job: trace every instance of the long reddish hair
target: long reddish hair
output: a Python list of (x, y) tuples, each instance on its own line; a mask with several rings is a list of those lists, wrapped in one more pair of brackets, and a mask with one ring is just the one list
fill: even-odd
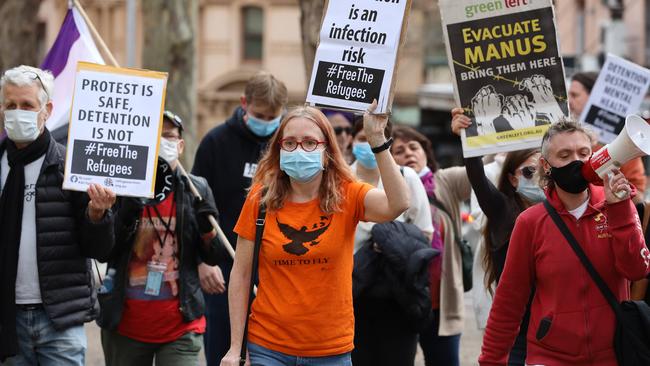
[(285, 115), (278, 129), (269, 142), (269, 146), (260, 161), (255, 175), (253, 179), (253, 185), (259, 184), (263, 187), (261, 201), (270, 210), (277, 210), (282, 207), (291, 190), (290, 179), (288, 175), (280, 169), (280, 148), (279, 143), (283, 137), (284, 130), (289, 121), (295, 118), (305, 118), (316, 124), (325, 136), (325, 147), (323, 164), (324, 170), (319, 192), (320, 207), (323, 212), (329, 214), (341, 210), (344, 199), (343, 188), (348, 183), (356, 180), (344, 158), (339, 148), (333, 129), (324, 114), (316, 108), (305, 106), (292, 109)]

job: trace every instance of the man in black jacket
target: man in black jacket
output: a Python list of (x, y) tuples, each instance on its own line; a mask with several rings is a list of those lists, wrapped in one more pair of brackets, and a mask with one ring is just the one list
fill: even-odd
[[(165, 112), (160, 146), (155, 198), (145, 202), (131, 198), (121, 200), (116, 217), (116, 245), (108, 261), (108, 279), (100, 290), (101, 314), (98, 322), (102, 329), (102, 343), (107, 366), (116, 365), (151, 365), (155, 356), (156, 364), (191, 365), (197, 364), (206, 325), (204, 315), (205, 305), (197, 271), (199, 262), (214, 266), (225, 253), (207, 216), (217, 216), (213, 198), (204, 178), (181, 175), (178, 168), (178, 158), (184, 147), (181, 119), (169, 112)], [(190, 179), (203, 199), (196, 200), (190, 189)]]
[(33, 67), (21, 66), (6, 71), (0, 82), (0, 110), (8, 137), (0, 144), (0, 313), (0, 361), (8, 364), (55, 365), (84, 365), (86, 340), (83, 323), (94, 319), (98, 311), (90, 258), (105, 259), (114, 245), (112, 206), (115, 201), (115, 193), (98, 185), (90, 185), (87, 194), (62, 190), (65, 148), (54, 140), (44, 124), (52, 110), (53, 75)]
[[(244, 94), (241, 98), (241, 106), (236, 109), (230, 119), (213, 129), (204, 137), (197, 151), (192, 172), (196, 175), (205, 177), (214, 195), (216, 204), (220, 214), (222, 228), (230, 243), (234, 246), (237, 237), (233, 230), (244, 202), (260, 157), (266, 147), (268, 141), (279, 125), (282, 113), (288, 101), (287, 90), (283, 83), (267, 72), (259, 72), (247, 82)], [(204, 341), (206, 358), (208, 366), (217, 366), (230, 347), (230, 328), (227, 293), (216, 295), (206, 294), (208, 327)], [(228, 258), (219, 263), (227, 283), (233, 261)]]

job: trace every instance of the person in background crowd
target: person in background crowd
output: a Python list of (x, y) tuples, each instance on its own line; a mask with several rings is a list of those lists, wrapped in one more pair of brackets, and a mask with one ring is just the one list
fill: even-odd
[(114, 245), (112, 206), (117, 198), (110, 189), (94, 184), (89, 185), (87, 194), (62, 189), (66, 150), (54, 140), (44, 123), (52, 111), (53, 77), (51, 73), (33, 67), (21, 65), (6, 71), (0, 80), (0, 111), (7, 136), (0, 145), (0, 365), (84, 365), (87, 342), (83, 324), (94, 319), (99, 311), (95, 293), (91, 262), (88, 258), (105, 259)]
[[(354, 298), (355, 322), (355, 350), (351, 353), (354, 366), (413, 365), (417, 347), (418, 332), (411, 322), (406, 311), (395, 298), (397, 296), (377, 297), (374, 293), (361, 295)], [(426, 237), (430, 243), (433, 233), (432, 218), (426, 193), (417, 173), (412, 168), (402, 167), (402, 172), (408, 187), (410, 198), (410, 207), (395, 220), (415, 225)], [(361, 119), (354, 124), (352, 151), (356, 160), (351, 167), (352, 171), (361, 181), (383, 190), (383, 185), (376, 159), (367, 140)], [(374, 223), (361, 221), (357, 226), (354, 244), (356, 253), (365, 246), (372, 245), (373, 239), (371, 233)], [(389, 121), (385, 133), (386, 139), (391, 136), (391, 125)], [(413, 284), (401, 283), (402, 288)], [(404, 241), (411, 239), (403, 236)], [(407, 243), (395, 243), (406, 246)], [(355, 267), (355, 271), (361, 270)]]
[[(569, 90), (569, 103), (571, 115), (574, 120), (578, 120), (585, 107), (598, 76), (598, 72), (579, 72), (573, 75)], [(631, 183), (635, 186), (637, 193), (634, 199), (637, 203), (641, 201), (647, 184), (647, 178), (645, 174), (645, 168), (641, 157), (630, 160), (621, 167), (621, 171)], [(595, 152), (603, 146), (597, 140), (593, 135), (592, 138), (593, 143), (592, 150)]]
[[(530, 365), (592, 365), (617, 366), (613, 345), (615, 315), (599, 289), (551, 218), (543, 204), (536, 204), (520, 214), (514, 226), (506, 256), (505, 266), (498, 285), (483, 341), (482, 351), (479, 360), (481, 366), (507, 365), (509, 352), (516, 338), (532, 290), (535, 289), (530, 309), (531, 316), (527, 337), (527, 352), (526, 363)], [(612, 178), (605, 177), (604, 187), (589, 185), (580, 172), (581, 166), (590, 158), (592, 142), (589, 133), (575, 122), (560, 121), (551, 125), (543, 137), (539, 170), (542, 182), (546, 187), (546, 198), (583, 248), (597, 271), (609, 285), (619, 302), (629, 296), (629, 281), (643, 278), (648, 272), (650, 257), (642, 251), (645, 247), (637, 214), (630, 199), (632, 189), (623, 174), (616, 170)], [(625, 196), (621, 199), (613, 193), (624, 190)]]
[[(265, 366), (307, 364), (351, 366), (350, 353), (353, 348), (354, 318), (352, 302), (352, 280), (354, 235), (358, 220), (384, 222), (393, 220), (409, 207), (408, 188), (388, 150), (392, 140), (384, 138), (387, 116), (371, 114), (376, 107), (376, 100), (364, 117), (364, 128), (368, 142), (373, 147), (384, 188), (380, 190), (355, 180), (338, 147), (332, 127), (321, 112), (312, 107), (298, 107), (286, 115), (261, 162), (235, 230), (239, 235), (230, 291), (232, 345), (222, 362), (223, 366), (239, 366), (244, 328), (248, 321), (248, 350), (251, 364)], [(253, 247), (260, 203), (264, 204), (267, 210), (259, 258), (259, 287), (251, 311), (250, 320), (246, 318), (253, 259)]]
[(442, 365), (459, 366), (459, 350), (460, 338), (464, 323), (463, 278), (462, 280), (461, 254), (456, 241), (456, 233), (461, 233), (460, 203), (470, 198), (471, 188), (464, 167), (453, 167), (439, 170), (430, 142), (426, 137), (410, 127), (396, 126), (393, 130), (394, 143), (391, 151), (397, 163), (414, 169), (423, 183), (430, 201), (434, 198), (442, 204), (451, 216), (431, 204), (434, 232), (431, 246), (442, 254), (432, 260), (431, 267), (431, 280), (430, 287), (435, 319), (427, 328), (420, 332), (419, 342), (424, 354), (427, 366)]
[(577, 72), (572, 76), (568, 91), (569, 103), (571, 118), (577, 121), (582, 113), (587, 103), (598, 76), (598, 72)]
[[(288, 95), (286, 85), (267, 72), (259, 72), (248, 81), (241, 99), (241, 106), (236, 109), (230, 119), (208, 132), (201, 142), (197, 151), (192, 173), (207, 179), (208, 184), (212, 191), (220, 217), (221, 226), (230, 243), (235, 246), (237, 235), (232, 232), (246, 198), (247, 191), (256, 172), (259, 158), (279, 125), (282, 114), (288, 102)], [(228, 291), (217, 295), (205, 294), (206, 306), (207, 329), (204, 339), (207, 366), (217, 366), (230, 346), (230, 323), (228, 309)], [(232, 259), (226, 258), (218, 264), (227, 284), (232, 266)]]
[[(498, 281), (502, 273), (512, 231), (519, 214), (532, 205), (540, 202), (545, 198), (544, 193), (540, 186), (536, 175), (538, 161), (540, 157), (540, 149), (527, 149), (507, 153), (503, 166), (502, 172), (496, 186), (487, 179), (480, 157), (465, 158), (465, 164), (466, 170), (479, 204), (487, 219), (484, 234), (485, 249), (483, 260), (486, 271), (484, 283), (488, 291), (492, 294), (494, 286)], [(516, 340), (509, 354), (508, 365), (525, 366), (526, 352), (526, 336), (530, 314), (528, 308), (520, 325), (520, 330)], [(452, 115), (452, 131), (460, 136), (461, 130), (471, 125), (471, 119), (463, 114), (463, 108), (456, 108), (451, 111)]]
[[(208, 220), (208, 215), (217, 216), (212, 195), (205, 179), (193, 176), (182, 176), (178, 168), (178, 160), (184, 148), (182, 119), (167, 110), (164, 114), (157, 172), (155, 198), (144, 202), (139, 199), (125, 197), (121, 200), (116, 222), (116, 245), (109, 258), (106, 284), (100, 292), (101, 313), (98, 323), (102, 328), (101, 336), (106, 366), (152, 365), (155, 356), (156, 365), (198, 365), (205, 324), (204, 312), (205, 305), (197, 270), (198, 262), (214, 265), (227, 254), (216, 237), (216, 232)], [(197, 201), (189, 188), (190, 180), (200, 193), (203, 200)]]
[[(473, 220), (469, 224), (465, 237), (474, 249), (474, 258), (472, 270), (473, 284), (480, 284), (484, 283), (486, 268), (484, 265), (485, 249), (484, 232), (487, 220), (478, 203), (475, 192), (472, 190), (470, 201), (470, 214)], [(478, 285), (472, 287), (471, 291), (474, 313), (478, 329), (484, 331), (492, 302), (492, 297), (493, 287), (487, 288), (484, 286)], [(485, 175), (489, 181), (496, 185), (500, 176), (506, 153), (499, 153), (486, 156), (481, 159), (484, 166)]]
[(333, 128), (336, 135), (338, 145), (342, 152), (345, 160), (349, 165), (354, 161), (354, 157), (352, 153), (352, 129), (355, 118), (353, 113), (327, 109), (323, 109), (322, 111), (328, 119)]

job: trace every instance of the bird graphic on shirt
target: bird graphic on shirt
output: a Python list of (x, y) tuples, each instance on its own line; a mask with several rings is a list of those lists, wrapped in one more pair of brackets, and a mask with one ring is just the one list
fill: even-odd
[(276, 221), (279, 229), (285, 237), (291, 240), (291, 242), (283, 245), (283, 249), (288, 253), (300, 256), (305, 254), (310, 250), (303, 244), (307, 243), (311, 246), (315, 246), (321, 242), (316, 240), (329, 228), (329, 223), (326, 224), (323, 220), (328, 218), (322, 215), (320, 223), (317, 223), (312, 226), (312, 230), (308, 231), (307, 226), (303, 226), (299, 229), (294, 228), (287, 224), (281, 223), (276, 217)]

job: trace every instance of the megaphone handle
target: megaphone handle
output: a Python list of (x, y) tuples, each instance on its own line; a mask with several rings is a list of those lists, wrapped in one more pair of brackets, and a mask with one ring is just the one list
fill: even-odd
[[(622, 190), (614, 192), (614, 195), (618, 198), (622, 200), (622, 199), (626, 198), (627, 193), (625, 190)], [(611, 180), (614, 176), (613, 172), (611, 170), (607, 172), (608, 178)]]

